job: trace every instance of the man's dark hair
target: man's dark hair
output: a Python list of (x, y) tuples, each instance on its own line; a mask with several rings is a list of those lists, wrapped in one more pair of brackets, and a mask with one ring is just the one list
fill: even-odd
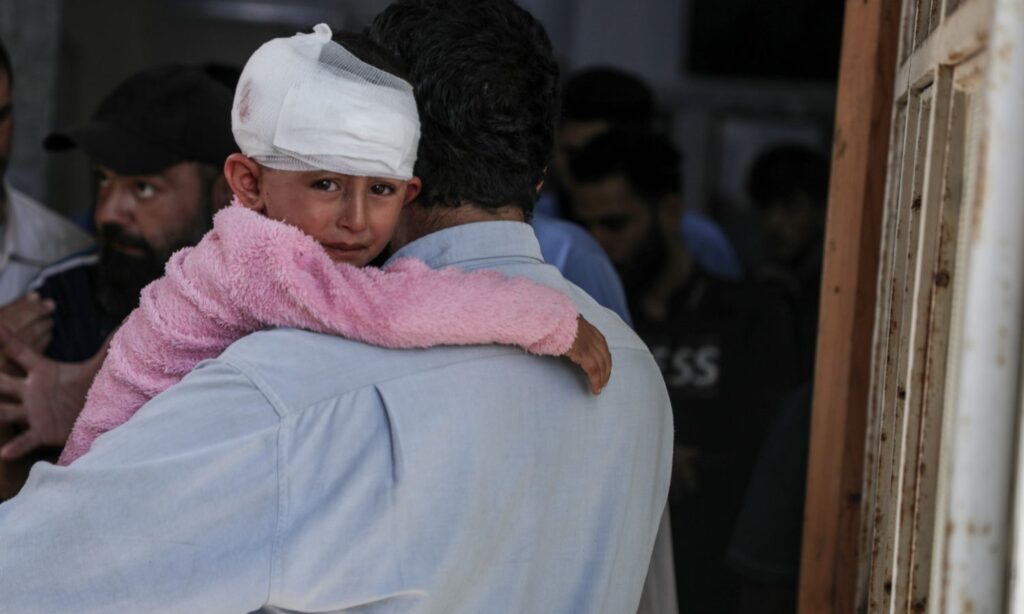
[(649, 130), (653, 126), (654, 112), (654, 96), (649, 86), (638, 77), (622, 70), (609, 67), (598, 67), (577, 72), (568, 78), (563, 89), (563, 104), (562, 109), (563, 121), (605, 121), (615, 127)]
[(342, 46), (350, 53), (363, 62), (378, 69), (407, 81), (409, 80), (407, 69), (399, 57), (371, 39), (368, 34), (342, 30), (333, 33), (332, 40)]
[(407, 62), (420, 113), (421, 137), (415, 171), (424, 184), (417, 201), (426, 206), (456, 206), (470, 204), (489, 210), (513, 204), (530, 216), (552, 147), (558, 106), (558, 69), (547, 34), (539, 22), (511, 0), (397, 0), (376, 17), (368, 32), (372, 38)]
[(13, 83), (14, 79), (12, 67), (9, 54), (2, 40), (0, 40), (0, 69), (7, 77), (9, 87), (13, 88)]
[(621, 174), (635, 192), (652, 206), (665, 197), (682, 191), (681, 154), (665, 137), (646, 131), (631, 131), (620, 129), (612, 129), (596, 136), (569, 159), (570, 169), (575, 180), (581, 184), (596, 182)]
[(804, 194), (816, 205), (824, 207), (828, 198), (829, 164), (825, 156), (819, 152), (804, 145), (787, 144), (771, 148), (760, 154), (752, 165), (747, 184), (748, 192), (759, 207), (766, 207), (774, 203), (783, 203), (790, 202), (800, 194)]

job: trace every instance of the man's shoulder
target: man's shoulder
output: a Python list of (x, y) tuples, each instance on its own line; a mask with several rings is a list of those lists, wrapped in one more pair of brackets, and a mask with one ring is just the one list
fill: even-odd
[(15, 225), (15, 239), (19, 251), (25, 252), (25, 256), (44, 262), (53, 262), (87, 248), (93, 244), (92, 238), (72, 222), (21, 192), (8, 186), (10, 213), (10, 218)]
[(100, 251), (94, 246), (90, 246), (65, 256), (41, 270), (30, 286), (29, 290), (38, 290), (48, 286), (59, 285), (63, 286), (68, 284), (70, 280), (86, 280), (89, 284), (93, 281), (100, 258)]
[[(331, 398), (341, 397), (371, 387), (428, 377), (458, 386), (470, 381), (479, 386), (490, 378), (507, 377), (519, 378), (544, 385), (558, 385), (558, 377), (563, 377), (566, 369), (576, 370), (568, 360), (533, 356), (518, 348), (497, 345), (453, 346), (401, 350), (377, 347), (339, 337), (301, 330), (281, 328), (256, 332), (237, 340), (219, 358), (242, 372), (268, 395), (280, 398), (285, 405), (297, 409)], [(633, 371), (656, 368), (647, 348), (640, 339), (611, 312), (602, 309), (586, 315), (605, 335), (612, 350), (614, 365), (613, 377), (630, 378)], [(547, 376), (559, 373), (554, 383)]]

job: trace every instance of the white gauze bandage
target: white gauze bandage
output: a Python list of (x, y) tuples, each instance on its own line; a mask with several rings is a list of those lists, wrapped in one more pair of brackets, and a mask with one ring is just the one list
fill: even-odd
[(412, 178), (420, 132), (418, 115), (412, 87), (403, 80), (367, 64), (330, 39), (333, 33), (326, 24), (318, 24), (312, 33), (271, 40), (260, 47), (249, 59), (241, 75), (232, 107), (232, 130), (241, 152), (269, 168), (294, 171), (325, 170), (349, 175), (383, 177), (405, 180)]

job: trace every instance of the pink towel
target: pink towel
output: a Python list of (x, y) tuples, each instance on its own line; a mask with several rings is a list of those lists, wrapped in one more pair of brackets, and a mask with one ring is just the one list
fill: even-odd
[(178, 250), (167, 263), (164, 276), (143, 289), (140, 302), (113, 337), (108, 354), (90, 390), (59, 462), (65, 466), (88, 451), (96, 437), (126, 422), (145, 402), (177, 382), (203, 359), (214, 358), (236, 340), (256, 330), (274, 327), (292, 327), (337, 335), (385, 347), (408, 348), (438, 345), (499, 343), (519, 346), (536, 354), (561, 355), (569, 349), (576, 335), (577, 311), (568, 297), (553, 289), (519, 278), (509, 278), (492, 271), (465, 273), (453, 268), (434, 271), (416, 259), (401, 259), (386, 269), (360, 268), (333, 262), (316, 241), (296, 228), (234, 204), (215, 215), (213, 228), (195, 247)]

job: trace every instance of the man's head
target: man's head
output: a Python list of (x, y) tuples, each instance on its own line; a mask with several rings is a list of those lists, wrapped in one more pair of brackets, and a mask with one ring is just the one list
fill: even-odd
[(406, 63), (417, 100), (422, 132), (415, 172), (424, 182), (416, 208), (473, 207), (487, 212), (512, 208), (524, 218), (530, 216), (550, 153), (557, 112), (558, 71), (549, 40), (541, 24), (511, 0), (398, 0), (377, 16), (369, 30), (370, 36)]
[(140, 289), (161, 274), (163, 265), (173, 251), (195, 243), (210, 226), (213, 211), (226, 204), (230, 196), (219, 170), (225, 158), (236, 149), (230, 131), (231, 92), (196, 68), (169, 66), (140, 71), (122, 83), (101, 102), (89, 123), (47, 137), (43, 144), (52, 151), (80, 147), (96, 167), (97, 183), (95, 222), (101, 238), (100, 299), (114, 319), (124, 317), (136, 305)]
[(2, 41), (0, 41), (0, 179), (4, 176), (9, 163), (11, 148), (13, 128), (13, 119), (12, 115), (13, 103), (13, 72), (9, 56)]
[(787, 263), (801, 257), (807, 249), (814, 246), (823, 232), (829, 180), (829, 166), (825, 156), (803, 145), (783, 145), (770, 149), (758, 156), (753, 165), (747, 183), (748, 192), (763, 213), (763, 223), (770, 255), (776, 262)]
[(575, 218), (588, 228), (611, 258), (627, 282), (639, 272), (660, 265), (657, 259), (663, 255), (668, 236), (675, 236), (681, 210), (681, 155), (665, 138), (646, 132), (610, 130), (595, 137), (571, 159), (571, 169), (576, 181), (572, 192)]
[(649, 131), (653, 123), (655, 105), (653, 93), (646, 83), (637, 77), (620, 69), (609, 67), (595, 67), (572, 74), (566, 81), (562, 91), (562, 117), (557, 131), (555, 163), (554, 167), (559, 184), (567, 188), (572, 184), (567, 160), (588, 143), (594, 137), (612, 128), (633, 131)]

